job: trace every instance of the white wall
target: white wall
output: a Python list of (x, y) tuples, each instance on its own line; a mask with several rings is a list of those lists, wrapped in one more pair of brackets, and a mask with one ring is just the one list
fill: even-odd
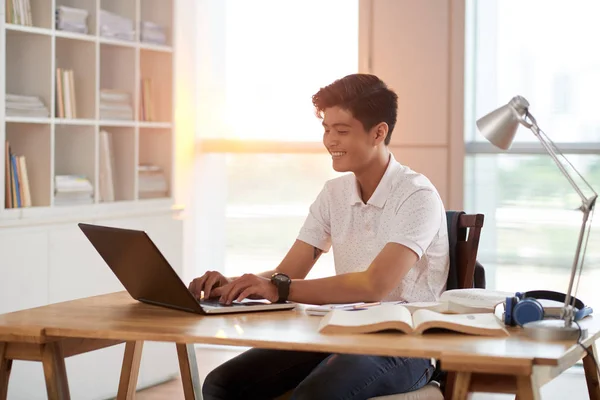
[(360, 0), (359, 54), (361, 71), (376, 74), (396, 91), (399, 97), (398, 121), (391, 140), (390, 149), (399, 161), (428, 176), (438, 189), (447, 209), (461, 209), (463, 205), (463, 169), (464, 147), (463, 135), (464, 29), (464, 0)]

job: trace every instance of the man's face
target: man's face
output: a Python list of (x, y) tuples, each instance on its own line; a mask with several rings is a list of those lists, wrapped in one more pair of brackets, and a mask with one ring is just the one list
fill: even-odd
[(375, 152), (376, 146), (371, 134), (366, 132), (361, 122), (357, 120), (352, 116), (351, 112), (336, 106), (325, 110), (322, 123), (324, 128), (323, 142), (332, 157), (333, 165), (333, 169), (338, 172), (357, 172), (367, 165)]

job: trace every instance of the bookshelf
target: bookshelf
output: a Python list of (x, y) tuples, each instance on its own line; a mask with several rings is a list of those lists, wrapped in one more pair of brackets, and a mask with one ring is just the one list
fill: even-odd
[[(0, 163), (0, 220), (45, 215), (63, 215), (73, 206), (104, 210), (138, 207), (145, 203), (172, 205), (175, 140), (173, 117), (173, 32), (174, 0), (0, 0), (4, 15), (1, 22), (0, 41), (5, 48), (2, 52), (0, 87), (0, 116), (2, 121)], [(11, 154), (24, 157), (31, 204), (28, 208), (23, 200), (9, 204), (8, 197), (15, 201), (15, 190), (10, 188), (13, 176), (18, 181), (23, 178), (22, 171), (12, 172), (11, 156), (6, 154), (5, 142), (10, 144)], [(91, 186), (91, 193), (86, 193), (82, 202), (65, 201), (56, 193), (63, 190), (62, 175), (83, 177)], [(21, 112), (14, 95), (40, 98), (48, 113)], [(30, 15), (15, 17), (15, 11), (9, 7), (22, 1), (29, 3)]]

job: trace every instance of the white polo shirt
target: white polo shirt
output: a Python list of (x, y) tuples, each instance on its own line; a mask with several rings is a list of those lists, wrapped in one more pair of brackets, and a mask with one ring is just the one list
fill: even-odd
[(384, 301), (436, 301), (445, 289), (449, 266), (449, 250), (445, 209), (437, 190), (426, 177), (397, 162), (391, 154), (389, 164), (375, 191), (366, 204), (362, 201), (355, 176), (351, 173), (328, 181), (310, 208), (309, 214), (297, 238), (326, 252), (332, 247), (336, 274), (365, 271), (385, 245), (390, 242), (399, 243), (413, 250), (418, 255), (418, 260), (405, 276), (401, 283), (385, 297)]

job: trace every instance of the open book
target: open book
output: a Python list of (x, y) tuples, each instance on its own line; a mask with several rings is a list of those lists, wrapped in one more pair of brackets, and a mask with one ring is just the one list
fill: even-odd
[[(493, 313), (496, 305), (505, 301), (505, 298), (514, 295), (514, 293), (474, 288), (469, 289), (457, 289), (445, 291), (440, 297), (438, 302), (415, 302), (411, 303), (397, 302), (388, 302), (384, 304), (402, 304), (412, 313), (417, 310), (424, 309), (446, 314), (490, 313)], [(330, 311), (336, 309), (351, 309), (358, 308), (366, 303), (352, 303), (350, 304), (337, 304), (311, 305), (306, 308), (307, 315), (325, 315)]]
[(508, 332), (494, 313), (460, 314), (444, 314), (426, 309), (421, 309), (412, 313), (405, 305), (397, 304), (383, 304), (378, 306), (354, 310), (334, 309), (325, 316), (319, 326), (319, 333), (368, 333), (386, 330), (397, 330), (409, 334), (421, 334), (430, 329), (443, 329), (467, 334), (493, 336), (507, 336)]
[(494, 312), (496, 305), (505, 301), (506, 297), (514, 296), (515, 293), (474, 288), (468, 289), (459, 289), (449, 290), (442, 293), (438, 302), (420, 302), (408, 303), (402, 304), (412, 312), (422, 309), (425, 309), (447, 314), (491, 313)]

